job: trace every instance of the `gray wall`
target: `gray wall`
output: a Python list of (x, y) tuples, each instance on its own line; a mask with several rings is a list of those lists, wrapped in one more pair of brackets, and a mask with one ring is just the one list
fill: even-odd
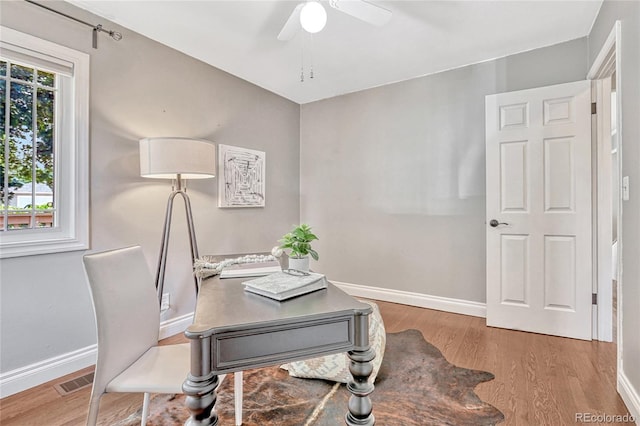
[(311, 224), (320, 238), (317, 244), (320, 260), (316, 267), (338, 281), (480, 302), (485, 302), (485, 152), (484, 95), (585, 79), (586, 72), (587, 41), (583, 38), (505, 58), (313, 103), (301, 106), (301, 219)]
[[(267, 151), (267, 207), (263, 209), (223, 210), (216, 208), (216, 180), (193, 182), (190, 187), (201, 254), (268, 250), (285, 230), (298, 221), (299, 179), (301, 184), (300, 210), (302, 219), (311, 223), (321, 238), (317, 245), (322, 258), (315, 267), (341, 281), (483, 302), (485, 298), (484, 217), (484, 95), (582, 79), (617, 18), (623, 20), (623, 124), (624, 174), (631, 177), (631, 201), (625, 202), (623, 214), (624, 274), (623, 296), (624, 372), (637, 390), (640, 385), (640, 335), (636, 329), (640, 319), (640, 203), (640, 153), (640, 121), (639, 53), (640, 3), (605, 1), (588, 41), (582, 39), (444, 73), (305, 105), (301, 109), (297, 105), (65, 3), (50, 4), (58, 9), (122, 31), (126, 39), (118, 43), (101, 36), (99, 50), (90, 49), (90, 29), (26, 4), (25, 2), (1, 2), (0, 24), (91, 53), (91, 246), (96, 250), (141, 243), (150, 268), (155, 266), (169, 182), (142, 179), (138, 175), (138, 138), (168, 135), (205, 138), (221, 143)], [(82, 251), (0, 260), (0, 373), (95, 344), (93, 315), (81, 263)], [(188, 245), (182, 210), (176, 209), (166, 287), (172, 294), (173, 308), (163, 318), (176, 317), (192, 311), (194, 299), (189, 272)]]
[(630, 201), (623, 201), (622, 214), (622, 231), (620, 238), (622, 249), (622, 328), (623, 372), (637, 393), (640, 392), (640, 306), (640, 233), (640, 64), (640, 1), (609, 1), (605, 0), (589, 36), (589, 67), (592, 64), (617, 20), (621, 20), (622, 39), (620, 45), (622, 49), (620, 62), (621, 68), (621, 86), (617, 90), (622, 102), (621, 154), (623, 158), (622, 175), (630, 177)]
[[(267, 151), (267, 207), (258, 209), (217, 209), (217, 179), (188, 182), (200, 252), (204, 254), (270, 250), (280, 236), (299, 220), (299, 106), (253, 85), (65, 3), (48, 3), (57, 9), (122, 32), (125, 38), (119, 43), (100, 35), (98, 51), (91, 48), (91, 29), (23, 2), (2, 1), (0, 24), (89, 53), (91, 57), (91, 217), (91, 249), (99, 250), (137, 244), (142, 245), (150, 268), (155, 271), (166, 202), (170, 189), (170, 181), (140, 178), (139, 174), (138, 141), (141, 137), (161, 136), (198, 137), (220, 143)], [(0, 298), (1, 320), (0, 371), (4, 372), (88, 346), (96, 342), (93, 313), (81, 261), (83, 251), (0, 260)], [(192, 312), (195, 298), (190, 273), (190, 256), (183, 208), (178, 202), (174, 216), (165, 290), (171, 293), (173, 308), (162, 317), (168, 319)]]

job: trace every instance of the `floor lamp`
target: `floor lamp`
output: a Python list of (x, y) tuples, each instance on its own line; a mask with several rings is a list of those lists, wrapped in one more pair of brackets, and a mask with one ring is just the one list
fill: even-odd
[[(163, 290), (174, 199), (177, 195), (181, 195), (185, 205), (187, 222), (191, 251), (192, 265), (199, 256), (195, 234), (191, 205), (186, 189), (183, 185), (183, 179), (199, 179), (215, 177), (216, 153), (215, 144), (206, 140), (183, 138), (147, 138), (139, 140), (140, 156), (140, 168), (142, 177), (165, 179), (173, 179), (172, 191), (168, 199), (156, 277), (156, 285), (159, 301), (162, 301)], [(196, 296), (198, 292), (198, 279), (194, 276)]]

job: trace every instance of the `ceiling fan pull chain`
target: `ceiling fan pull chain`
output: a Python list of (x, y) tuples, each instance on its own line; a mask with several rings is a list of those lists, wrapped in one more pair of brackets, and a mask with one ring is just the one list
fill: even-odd
[(300, 82), (303, 83), (304, 81), (304, 37), (301, 37), (301, 51), (300, 49), (301, 55), (301, 65)]
[(314, 47), (314, 39), (313, 34), (310, 34), (310, 78), (313, 79), (314, 77), (313, 65), (314, 63), (313, 57)]

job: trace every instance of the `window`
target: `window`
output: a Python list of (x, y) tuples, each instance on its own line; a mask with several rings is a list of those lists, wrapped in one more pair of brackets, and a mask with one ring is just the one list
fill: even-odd
[(86, 249), (88, 245), (88, 123), (89, 55), (4, 27), (0, 28), (0, 258)]

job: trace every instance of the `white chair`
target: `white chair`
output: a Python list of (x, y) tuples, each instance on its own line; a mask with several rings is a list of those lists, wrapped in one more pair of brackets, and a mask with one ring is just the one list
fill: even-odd
[(136, 246), (83, 256), (84, 264), (96, 317), (98, 348), (98, 354), (87, 422), (87, 426), (94, 426), (97, 421), (100, 399), (103, 394), (108, 392), (145, 393), (144, 398), (141, 424), (145, 426), (149, 408), (150, 393), (178, 394), (182, 393), (182, 385), (188, 374), (190, 366), (190, 351), (189, 344), (158, 346), (160, 311), (153, 278), (148, 269), (140, 246)]

